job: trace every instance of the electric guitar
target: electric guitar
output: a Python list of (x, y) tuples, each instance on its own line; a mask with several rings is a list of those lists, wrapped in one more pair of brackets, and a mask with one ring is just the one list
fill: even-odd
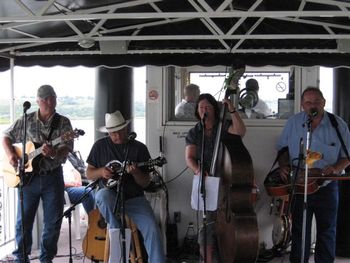
[[(5, 153), (3, 163), (3, 172), (5, 183), (10, 187), (17, 187), (20, 182), (19, 171), (20, 173), (20, 167), (13, 167), (10, 163)], [(33, 160), (41, 154), (43, 146), (36, 148), (33, 142), (28, 141), (25, 146), (25, 156), (24, 154), (25, 162), (24, 166), (25, 170), (25, 173), (29, 173), (33, 171), (33, 166), (32, 164)], [(81, 135), (85, 134), (84, 130), (76, 129), (75, 130), (69, 131), (57, 138), (51, 141), (50, 143), (53, 147), (63, 142), (67, 142), (79, 137)], [(20, 160), (22, 157), (22, 148), (17, 145), (13, 145), (15, 151), (17, 155)], [(31, 179), (31, 176), (27, 176), (30, 177), (26, 179), (26, 182), (29, 183)], [(19, 166), (21, 162), (19, 159)]]
[[(113, 188), (120, 182), (124, 168), (124, 164), (117, 160), (113, 160), (108, 163), (104, 166), (109, 168), (113, 171), (114, 175), (109, 179), (101, 179), (102, 185), (108, 188)], [(132, 164), (136, 164), (137, 167), (147, 167), (150, 172), (154, 169), (154, 165), (160, 167), (167, 163), (166, 159), (164, 157), (158, 156), (160, 157), (143, 162), (134, 163)]]

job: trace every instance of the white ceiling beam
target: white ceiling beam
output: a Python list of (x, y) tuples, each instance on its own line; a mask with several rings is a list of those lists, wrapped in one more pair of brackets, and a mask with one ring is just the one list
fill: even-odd
[(342, 29), (350, 30), (350, 26), (345, 25), (341, 25), (332, 23), (316, 21), (307, 19), (303, 19), (295, 18), (296, 19), (285, 17), (287, 18), (272, 18), (276, 20), (281, 20), (285, 21), (301, 23), (314, 25), (331, 27), (335, 28)]
[[(215, 35), (221, 34), (225, 34), (224, 33), (210, 18), (200, 18), (201, 22), (205, 25), (210, 32)], [(201, 0), (199, 0), (199, 2), (202, 6), (204, 10), (209, 11), (213, 11), (210, 6), (209, 6), (204, 2)], [(188, 0), (193, 7), (199, 12), (203, 11), (201, 10), (203, 9), (192, 0)], [(229, 47), (225, 42), (225, 41), (221, 39), (219, 41), (224, 48), (228, 49)]]
[(232, 0), (225, 0), (225, 2), (224, 0), (222, 4), (221, 2), (221, 4), (217, 9), (216, 11), (218, 12), (222, 12), (226, 7), (232, 3)]
[(34, 13), (20, 0), (15, 0), (16, 4), (26, 13), (31, 16), (34, 16)]
[[(267, 40), (272, 39), (272, 40), (279, 39), (333, 39), (350, 39), (350, 34), (325, 35), (319, 34), (267, 34), (269, 35), (261, 34), (253, 34), (251, 35), (159, 35), (127, 36), (100, 36), (91, 38), (97, 41), (146, 41), (159, 40), (157, 41), (166, 40), (217, 40), (224, 39), (228, 40), (253, 39), (263, 39)], [(72, 42), (79, 41), (79, 36), (72, 36), (70, 37), (64, 37), (42, 38), (35, 39), (31, 38), (18, 38), (0, 39), (0, 43), (4, 44), (15, 43), (49, 43), (68, 42)]]
[(328, 5), (340, 6), (349, 7), (350, 7), (350, 3), (349, 2), (345, 2), (329, 0), (305, 0), (305, 1), (313, 3)]
[(49, 0), (43, 7), (36, 15), (43, 15), (55, 2), (55, 0)]
[(139, 13), (132, 13), (94, 14), (83, 14), (57, 15), (27, 16), (0, 17), (0, 23), (17, 22), (22, 22), (63, 21), (70, 20), (74, 21), (79, 20), (88, 20), (111, 19), (153, 19), (176, 18), (220, 18), (259, 17), (273, 18), (280, 17), (349, 17), (349, 11), (344, 11), (338, 10), (336, 11), (235, 11), (213, 12), (167, 12), (159, 13), (155, 12)]
[[(263, 20), (265, 18), (261, 18), (257, 20), (255, 24), (251, 27), (247, 33), (247, 35), (250, 35), (260, 24)], [(231, 50), (231, 52), (233, 52), (238, 49), (240, 45), (244, 42), (244, 39), (240, 39), (234, 46)]]
[[(188, 54), (229, 54), (230, 52), (224, 49), (155, 49), (153, 50), (128, 50), (126, 54)], [(334, 49), (250, 49), (248, 50), (236, 50), (232, 53), (237, 54), (259, 54), (264, 53), (268, 54), (275, 53), (316, 53), (320, 54), (329, 53), (333, 54), (338, 53), (344, 53)], [(32, 56), (65, 55), (102, 55), (101, 51), (93, 51), (87, 50), (85, 51), (47, 51), (27, 52), (19, 51), (15, 52), (15, 56)]]
[[(228, 34), (233, 34), (238, 28), (246, 19), (246, 17), (241, 17), (235, 24), (227, 33)], [(253, 12), (257, 7), (263, 0), (257, 0), (249, 9), (248, 11), (251, 12)]]
[(129, 26), (119, 27), (120, 28), (106, 29), (99, 32), (103, 34), (108, 34), (118, 32), (136, 29), (140, 29), (145, 27), (149, 27), (166, 24), (175, 23), (191, 20), (190, 18), (178, 18), (180, 19), (163, 20), (152, 22), (142, 23)]

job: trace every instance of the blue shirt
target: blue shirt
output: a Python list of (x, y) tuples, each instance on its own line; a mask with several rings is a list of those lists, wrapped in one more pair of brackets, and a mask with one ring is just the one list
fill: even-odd
[[(310, 133), (309, 140), (309, 149), (314, 152), (320, 152), (322, 155), (322, 159), (317, 161), (313, 165), (314, 168), (323, 168), (329, 165), (333, 165), (341, 158), (346, 158), (347, 156), (343, 150), (335, 129), (332, 124), (327, 113), (325, 112), (319, 125)], [(305, 148), (307, 141), (307, 124), (308, 116), (304, 111), (291, 117), (287, 122), (277, 144), (277, 150), (279, 150), (285, 146), (288, 146), (289, 150), (290, 162), (295, 165), (301, 148), (302, 148), (305, 154)], [(346, 147), (349, 152), (350, 138), (349, 130), (346, 123), (339, 117), (335, 116), (338, 126), (339, 131), (344, 141)], [(301, 147), (301, 139), (304, 146)]]

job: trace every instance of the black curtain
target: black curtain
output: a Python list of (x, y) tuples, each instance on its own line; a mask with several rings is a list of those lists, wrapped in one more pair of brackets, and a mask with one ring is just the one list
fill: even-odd
[[(350, 210), (348, 206), (350, 202), (350, 181), (339, 181), (339, 207), (338, 211), (337, 232), (337, 240), (336, 255), (343, 257), (350, 257)], [(350, 91), (350, 69), (346, 68), (338, 68), (334, 70), (334, 77), (333, 81), (334, 91), (333, 109), (334, 113), (338, 115), (344, 119), (349, 127), (350, 119), (350, 109), (349, 105)]]

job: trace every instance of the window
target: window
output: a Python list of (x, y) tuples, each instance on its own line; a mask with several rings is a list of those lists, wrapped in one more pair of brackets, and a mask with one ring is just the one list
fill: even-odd
[(326, 101), (325, 110), (329, 112), (333, 112), (333, 104), (332, 106), (333, 100), (333, 68), (330, 68), (320, 67), (320, 71), (319, 75), (320, 79), (320, 89), (322, 92)]
[[(286, 119), (294, 113), (294, 76), (293, 71), (290, 68), (281, 70), (246, 70), (238, 81), (239, 93), (234, 96), (234, 100), (243, 118), (256, 119)], [(173, 97), (175, 110), (177, 105), (186, 102), (186, 88), (189, 83), (198, 85), (200, 89), (200, 93), (210, 93), (220, 102), (224, 96), (226, 88), (225, 84), (225, 80), (228, 75), (224, 70), (203, 69), (185, 69), (177, 70), (175, 67), (174, 74), (168, 74), (169, 78), (175, 77), (174, 82), (168, 81), (170, 89), (174, 89)], [(189, 120), (194, 121), (196, 117), (189, 118), (183, 118), (176, 116), (175, 111), (171, 111), (170, 118), (173, 120), (179, 120), (184, 121)]]

